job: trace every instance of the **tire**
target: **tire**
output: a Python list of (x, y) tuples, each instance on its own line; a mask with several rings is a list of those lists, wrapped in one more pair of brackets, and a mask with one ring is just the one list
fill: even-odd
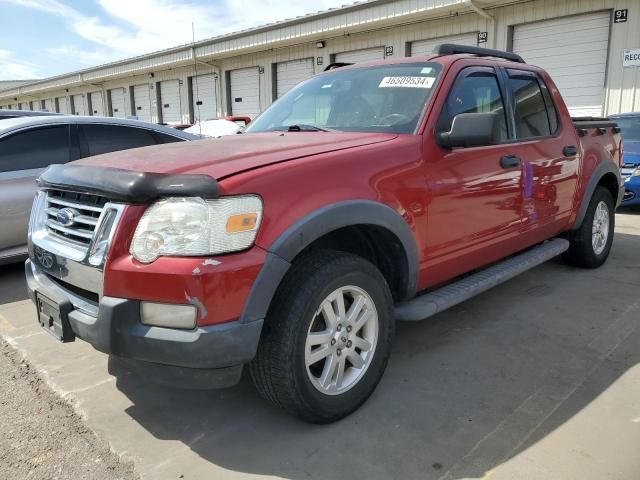
[[(306, 256), (295, 263), (280, 287), (269, 310), (256, 356), (249, 367), (254, 384), (263, 397), (275, 405), (308, 422), (322, 424), (336, 421), (350, 414), (366, 401), (375, 389), (383, 374), (390, 354), (394, 330), (392, 297), (388, 286), (380, 271), (372, 264), (359, 256), (335, 251), (323, 251)], [(307, 341), (309, 333), (316, 333), (323, 343), (311, 348)], [(337, 304), (342, 297), (346, 315), (333, 318), (330, 312), (338, 312)], [(361, 308), (357, 321), (349, 322), (348, 313), (357, 311), (356, 300)], [(345, 366), (343, 378), (339, 385), (337, 372), (341, 365)], [(328, 356), (310, 365), (321, 350)], [(336, 362), (338, 368), (329, 376), (331, 361)], [(361, 350), (361, 346), (373, 348)], [(326, 303), (335, 298), (335, 303)]]
[[(572, 265), (584, 268), (596, 268), (601, 266), (608, 258), (613, 241), (615, 224), (614, 201), (612, 195), (606, 188), (598, 186), (591, 199), (581, 226), (569, 235), (570, 247), (563, 256), (566, 262)], [(602, 230), (598, 225), (598, 221), (606, 230), (606, 239), (595, 242), (594, 238), (596, 230)], [(602, 219), (603, 207), (606, 212), (606, 218)]]

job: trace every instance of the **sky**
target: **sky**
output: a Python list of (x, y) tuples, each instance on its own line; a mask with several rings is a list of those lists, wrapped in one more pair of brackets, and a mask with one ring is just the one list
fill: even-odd
[(33, 79), (50, 77), (191, 42), (193, 21), (197, 40), (232, 32), (343, 5), (351, 0), (315, 0), (311, 2), (288, 0), (56, 0), (0, 0), (0, 80)]

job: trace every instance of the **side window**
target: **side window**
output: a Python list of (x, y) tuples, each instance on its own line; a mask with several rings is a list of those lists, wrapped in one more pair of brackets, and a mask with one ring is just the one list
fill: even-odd
[(154, 132), (155, 136), (163, 143), (172, 143), (177, 142), (184, 141), (183, 139), (167, 134), (164, 133)]
[(16, 133), (0, 140), (0, 172), (13, 171), (44, 168), (51, 164), (61, 164), (70, 161), (70, 128), (64, 125), (34, 129)]
[(543, 80), (539, 79), (540, 84), (547, 109), (549, 120), (551, 133), (554, 134), (557, 132), (559, 125), (558, 114), (550, 92), (547, 86)]
[(523, 139), (539, 137), (550, 136), (552, 130), (550, 124), (546, 106), (540, 86), (536, 78), (531, 75), (516, 76), (509, 76), (509, 81), (514, 95), (516, 135), (517, 139)]
[(487, 71), (480, 71), (467, 74), (463, 70), (450, 92), (438, 122), (437, 131), (449, 131), (455, 116), (464, 113), (484, 113), (497, 112), (500, 119), (499, 123), (500, 141), (506, 141), (508, 137), (506, 114), (504, 103), (496, 75)]
[(117, 151), (153, 145), (158, 143), (151, 133), (147, 130), (140, 128), (115, 125), (82, 125), (81, 128), (88, 147), (88, 156), (92, 156)]

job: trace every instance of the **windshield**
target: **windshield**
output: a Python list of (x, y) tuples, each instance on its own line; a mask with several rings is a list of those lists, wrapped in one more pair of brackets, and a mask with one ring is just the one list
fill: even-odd
[(622, 130), (622, 136), (625, 141), (640, 141), (640, 117), (623, 118), (619, 117), (614, 119)]
[(298, 85), (270, 107), (247, 128), (246, 132), (285, 131), (310, 131), (332, 130), (356, 132), (414, 133), (421, 119), (442, 68), (440, 64), (423, 62), (388, 65), (344, 70), (338, 69), (327, 74), (316, 76)]

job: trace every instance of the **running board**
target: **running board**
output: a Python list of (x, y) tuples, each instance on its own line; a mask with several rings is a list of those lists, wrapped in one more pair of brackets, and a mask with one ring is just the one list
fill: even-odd
[(473, 297), (553, 258), (568, 250), (570, 245), (568, 240), (560, 238), (554, 238), (515, 256), (432, 292), (419, 296), (408, 302), (395, 306), (395, 319), (405, 321), (417, 321), (425, 319)]

